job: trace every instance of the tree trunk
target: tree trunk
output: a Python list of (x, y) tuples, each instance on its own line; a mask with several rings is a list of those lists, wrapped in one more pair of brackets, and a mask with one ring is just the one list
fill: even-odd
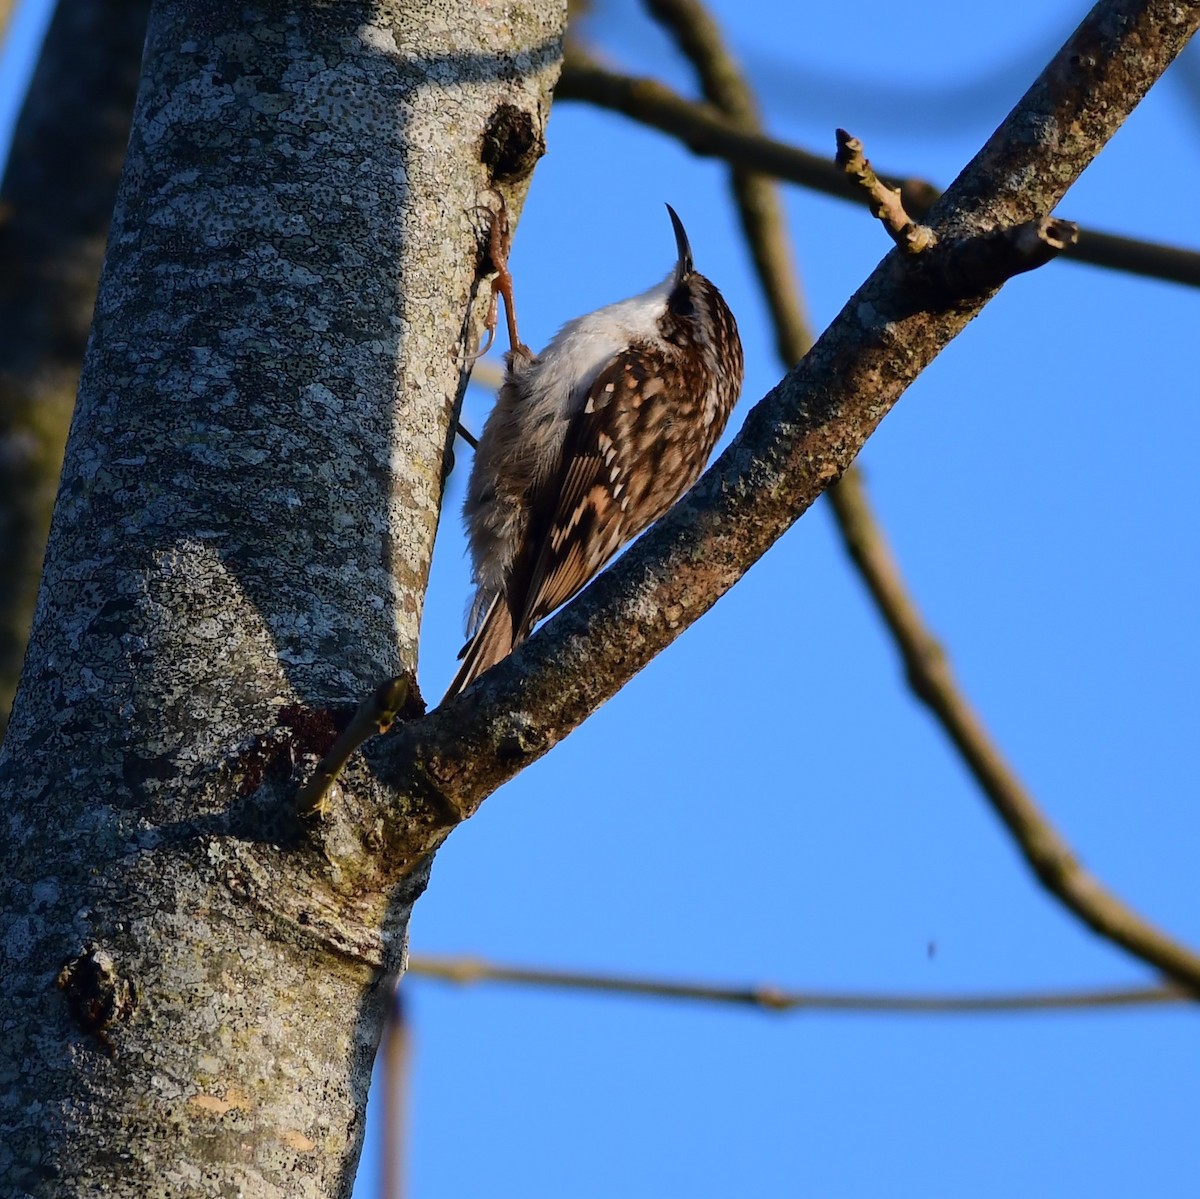
[[(5, 831), (0, 869), (0, 968), (8, 993), (0, 1046), (0, 1194), (65, 1195), (348, 1195), (361, 1139), (370, 1066), (415, 898), (436, 836), (409, 838), (409, 869), (376, 866), (382, 829), (346, 821), (315, 836), (291, 816), (287, 790), (329, 743), (336, 715), (389, 675), (415, 669), (419, 618), (442, 490), (442, 467), (462, 386), (464, 342), (480, 317), (481, 205), (496, 185), (516, 204), (537, 153), (558, 58), (564, 10), (549, 0), (516, 8), (396, 0), (331, 4), (314, 0), (232, 7), (195, 0), (160, 0), (151, 11), (142, 81), (26, 661), (0, 766)], [(343, 786), (352, 813), (354, 787), (372, 787), (364, 768)]]

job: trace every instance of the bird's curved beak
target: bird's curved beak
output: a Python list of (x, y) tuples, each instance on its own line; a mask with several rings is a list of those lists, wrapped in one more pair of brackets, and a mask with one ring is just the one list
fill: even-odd
[(671, 219), (676, 239), (678, 256), (675, 273), (675, 284), (679, 285), (687, 275), (693, 273), (694, 269), (692, 252), (686, 232), (679, 217), (671, 205), (666, 206)]

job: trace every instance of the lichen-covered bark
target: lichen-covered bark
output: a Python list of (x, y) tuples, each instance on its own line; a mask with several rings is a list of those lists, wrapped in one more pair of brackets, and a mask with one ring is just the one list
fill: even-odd
[(518, 202), (533, 158), (520, 135), (541, 131), (565, 14), (556, 1), (483, 8), (466, 0), (226, 3), (157, 0), (150, 17), (144, 73), (54, 519), (28, 656), (0, 766), (0, 978), (0, 1195), (328, 1195), (348, 1192), (359, 1145), (370, 1062), (426, 854), (441, 833), (415, 822), (398, 848), (394, 828), (356, 819), (355, 791), (373, 787), (361, 769), (341, 782), (342, 816), (316, 837), (288, 817), (287, 787), (329, 743), (337, 713), (388, 674), (414, 666), (421, 602), (441, 497), (442, 462), (460, 389), (462, 340), (478, 319), (479, 205), (498, 183)]
[(16, 129), (0, 193), (0, 536), (6, 566), (0, 574), (0, 739), (6, 726), (27, 639), (59, 472), (134, 102), (149, 0), (59, 0)]

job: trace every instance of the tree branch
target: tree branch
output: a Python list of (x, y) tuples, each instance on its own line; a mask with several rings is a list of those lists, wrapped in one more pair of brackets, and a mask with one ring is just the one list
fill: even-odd
[[(556, 101), (585, 101), (616, 112), (675, 137), (697, 155), (718, 159), (838, 198), (866, 204), (866, 196), (853, 186), (831, 160), (775, 139), (739, 128), (737, 123), (705, 104), (688, 101), (657, 80), (629, 76), (609, 71), (588, 58), (578, 47), (571, 47), (556, 93)], [(1200, 288), (1200, 252), (1082, 228), (1078, 242), (1063, 254), (1072, 261)], [(901, 188), (907, 209), (920, 219), (942, 194), (932, 184), (891, 175), (881, 176), (887, 186)]]
[(778, 1013), (802, 1011), (880, 1014), (985, 1014), (1169, 1005), (1195, 1002), (1194, 997), (1181, 988), (1164, 985), (1147, 987), (966, 995), (960, 996), (882, 993), (795, 991), (768, 984), (734, 986), (571, 971), (535, 969), (496, 964), (474, 957), (413, 955), (409, 961), (407, 974), (465, 986), (492, 982), (745, 1006)]
[(911, 690), (931, 711), (958, 750), (991, 805), (1009, 831), (1030, 868), (1045, 888), (1097, 933), (1177, 979), (1196, 983), (1200, 957), (1145, 921), (1085, 869), (1011, 769), (983, 723), (957, 685), (941, 645), (923, 623), (919, 611), (906, 590), (898, 568), (871, 515), (858, 471), (845, 477), (838, 489), (839, 526), (847, 549), (868, 586), (902, 656)]

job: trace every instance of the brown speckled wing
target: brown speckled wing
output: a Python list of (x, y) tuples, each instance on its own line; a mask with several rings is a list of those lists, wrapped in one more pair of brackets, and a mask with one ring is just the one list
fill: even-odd
[(533, 496), (528, 541), (532, 566), (519, 619), (514, 621), (517, 642), (525, 638), (535, 624), (573, 596), (625, 544), (670, 507), (700, 473), (716, 438), (699, 427), (699, 409), (709, 388), (693, 357), (665, 354), (642, 343), (619, 355), (598, 375), (566, 438), (562, 469)]

